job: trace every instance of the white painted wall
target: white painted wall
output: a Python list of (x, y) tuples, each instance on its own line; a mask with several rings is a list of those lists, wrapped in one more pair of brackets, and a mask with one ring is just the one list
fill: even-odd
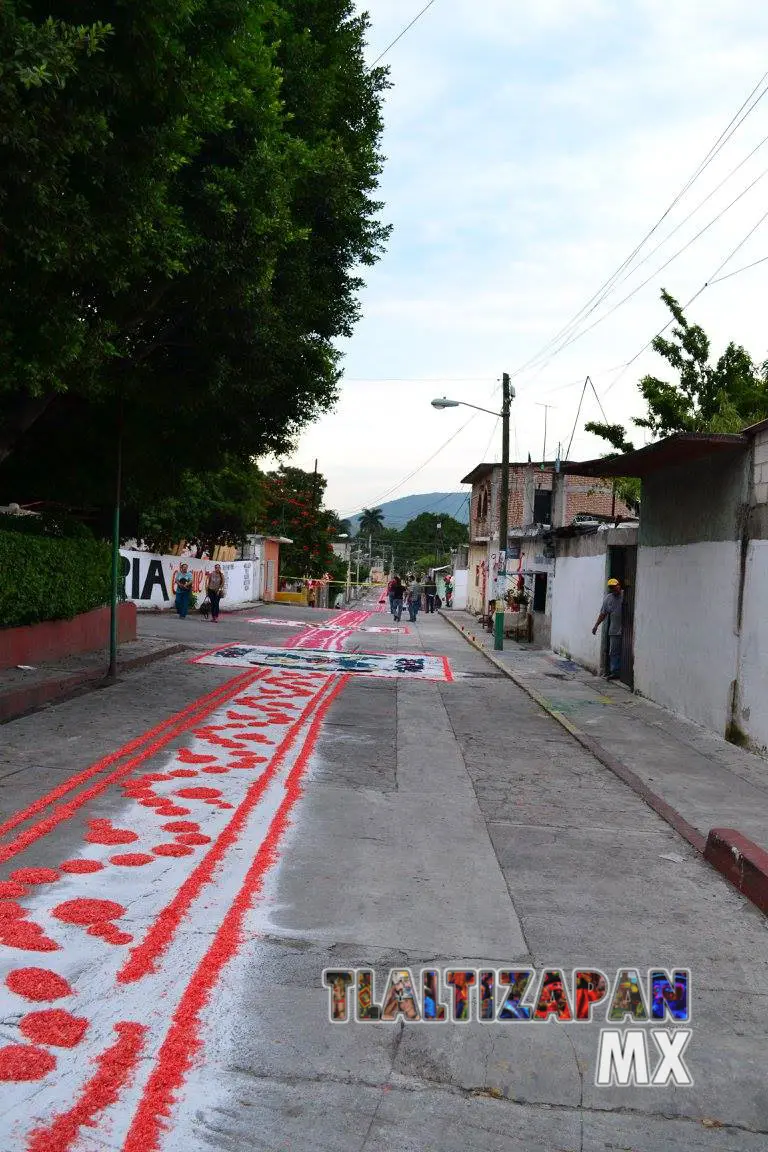
[(465, 610), (467, 606), (468, 598), (469, 570), (465, 569), (458, 569), (454, 571), (453, 586), (454, 590), (453, 597), (453, 607), (457, 610)]
[(739, 714), (737, 720), (739, 726), (754, 743), (763, 748), (768, 748), (768, 634), (768, 540), (755, 540), (750, 543), (747, 559), (741, 646)]
[(659, 547), (641, 546), (638, 551), (635, 615), (634, 670), (636, 691), (724, 736), (728, 722), (732, 682), (736, 676), (737, 654), (736, 619), (739, 561), (739, 545), (734, 540)]
[(605, 593), (606, 554), (578, 557), (560, 556), (556, 562), (552, 599), (551, 647), (595, 672), (600, 672), (601, 656), (601, 630), (593, 637), (591, 631), (598, 616)]
[[(200, 597), (205, 588), (205, 573), (214, 569), (214, 562), (191, 557), (163, 556), (140, 551), (121, 548), (120, 555), (128, 566), (124, 581), (126, 598), (144, 608), (173, 608), (175, 597), (175, 578), (182, 562), (186, 562), (193, 577), (193, 591)], [(260, 578), (260, 558), (253, 561), (222, 562), (221, 566), (226, 582), (225, 608), (250, 602), (259, 598)]]

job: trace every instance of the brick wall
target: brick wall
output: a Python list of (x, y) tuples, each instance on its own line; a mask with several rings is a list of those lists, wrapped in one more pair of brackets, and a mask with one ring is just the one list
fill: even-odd
[(617, 497), (614, 505), (611, 486), (587, 477), (567, 476), (565, 482), (565, 504), (563, 521), (565, 525), (569, 525), (577, 514), (590, 514), (600, 516), (612, 516), (629, 517), (631, 513), (627, 505)]
[[(573, 476), (563, 476), (561, 481), (565, 484), (563, 524), (570, 524), (577, 514), (583, 513), (601, 516), (611, 516), (613, 507), (612, 487), (592, 478)], [(498, 534), (501, 482), (501, 467), (497, 466), (492, 473), (473, 485), (471, 505), (470, 539)], [(510, 471), (508, 526), (511, 528), (524, 526), (524, 494), (527, 465), (511, 465)], [(532, 467), (534, 485), (537, 490), (552, 491), (555, 474), (553, 468), (543, 470), (535, 463)], [(626, 517), (631, 514), (629, 508), (617, 497), (615, 504), (615, 516)], [(487, 519), (481, 518), (478, 514), (483, 498), (488, 493), (489, 515)]]

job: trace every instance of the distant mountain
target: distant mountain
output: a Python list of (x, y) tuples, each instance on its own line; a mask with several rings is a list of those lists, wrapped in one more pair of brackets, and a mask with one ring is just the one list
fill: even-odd
[[(468, 492), (434, 492), (404, 497), (378, 505), (385, 515), (384, 525), (389, 528), (402, 529), (408, 522), (424, 512), (450, 516), (466, 524), (469, 520)], [(361, 512), (349, 518), (355, 531), (357, 528)]]

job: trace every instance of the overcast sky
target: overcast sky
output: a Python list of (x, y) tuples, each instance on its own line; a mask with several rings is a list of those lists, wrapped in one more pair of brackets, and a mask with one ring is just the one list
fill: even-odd
[[(665, 271), (656, 271), (768, 167), (768, 142), (582, 324), (592, 324), (651, 275), (651, 281), (603, 322), (552, 358), (515, 373), (549, 343), (623, 263), (685, 185), (768, 68), (768, 4), (749, 0), (437, 0), (387, 56), (393, 87), (386, 99), (382, 198), (393, 232), (385, 256), (367, 275), (360, 323), (345, 349), (345, 379), (337, 408), (304, 433), (290, 462), (310, 469), (316, 457), (328, 481), (327, 504), (344, 514), (409, 493), (454, 489), (476, 462), (500, 457), (500, 427), (480, 413), (441, 451), (437, 451), (473, 415), (467, 408), (438, 412), (428, 402), (439, 394), (495, 408), (500, 373), (508, 369), (516, 387), (512, 452), (521, 459), (543, 453), (544, 403), (549, 403), (547, 455), (571, 437), (584, 378), (590, 373), (611, 423), (640, 414), (636, 383), (644, 373), (665, 367), (651, 351), (621, 371), (669, 318), (658, 296), (662, 286), (686, 303), (768, 210), (768, 174)], [(757, 360), (768, 357), (768, 262), (707, 288), (688, 312), (710, 334), (715, 354), (731, 339), (744, 344)], [(646, 256), (768, 136), (768, 101), (766, 96), (671, 212), (629, 269)], [(371, 62), (421, 9), (426, 0), (368, 0)], [(573, 442), (571, 459), (599, 456), (605, 446), (583, 431), (584, 420), (600, 418), (596, 400), (588, 391)], [(768, 255), (768, 219), (720, 272), (731, 273)]]

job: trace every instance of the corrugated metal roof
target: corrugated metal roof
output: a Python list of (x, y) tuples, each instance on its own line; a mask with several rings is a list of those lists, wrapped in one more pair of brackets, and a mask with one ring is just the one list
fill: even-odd
[(561, 468), (564, 473), (597, 477), (643, 477), (659, 470), (697, 461), (720, 452), (737, 450), (748, 446), (749, 441), (746, 435), (738, 434), (679, 433), (637, 451), (612, 458), (601, 458), (579, 464), (563, 463)]

